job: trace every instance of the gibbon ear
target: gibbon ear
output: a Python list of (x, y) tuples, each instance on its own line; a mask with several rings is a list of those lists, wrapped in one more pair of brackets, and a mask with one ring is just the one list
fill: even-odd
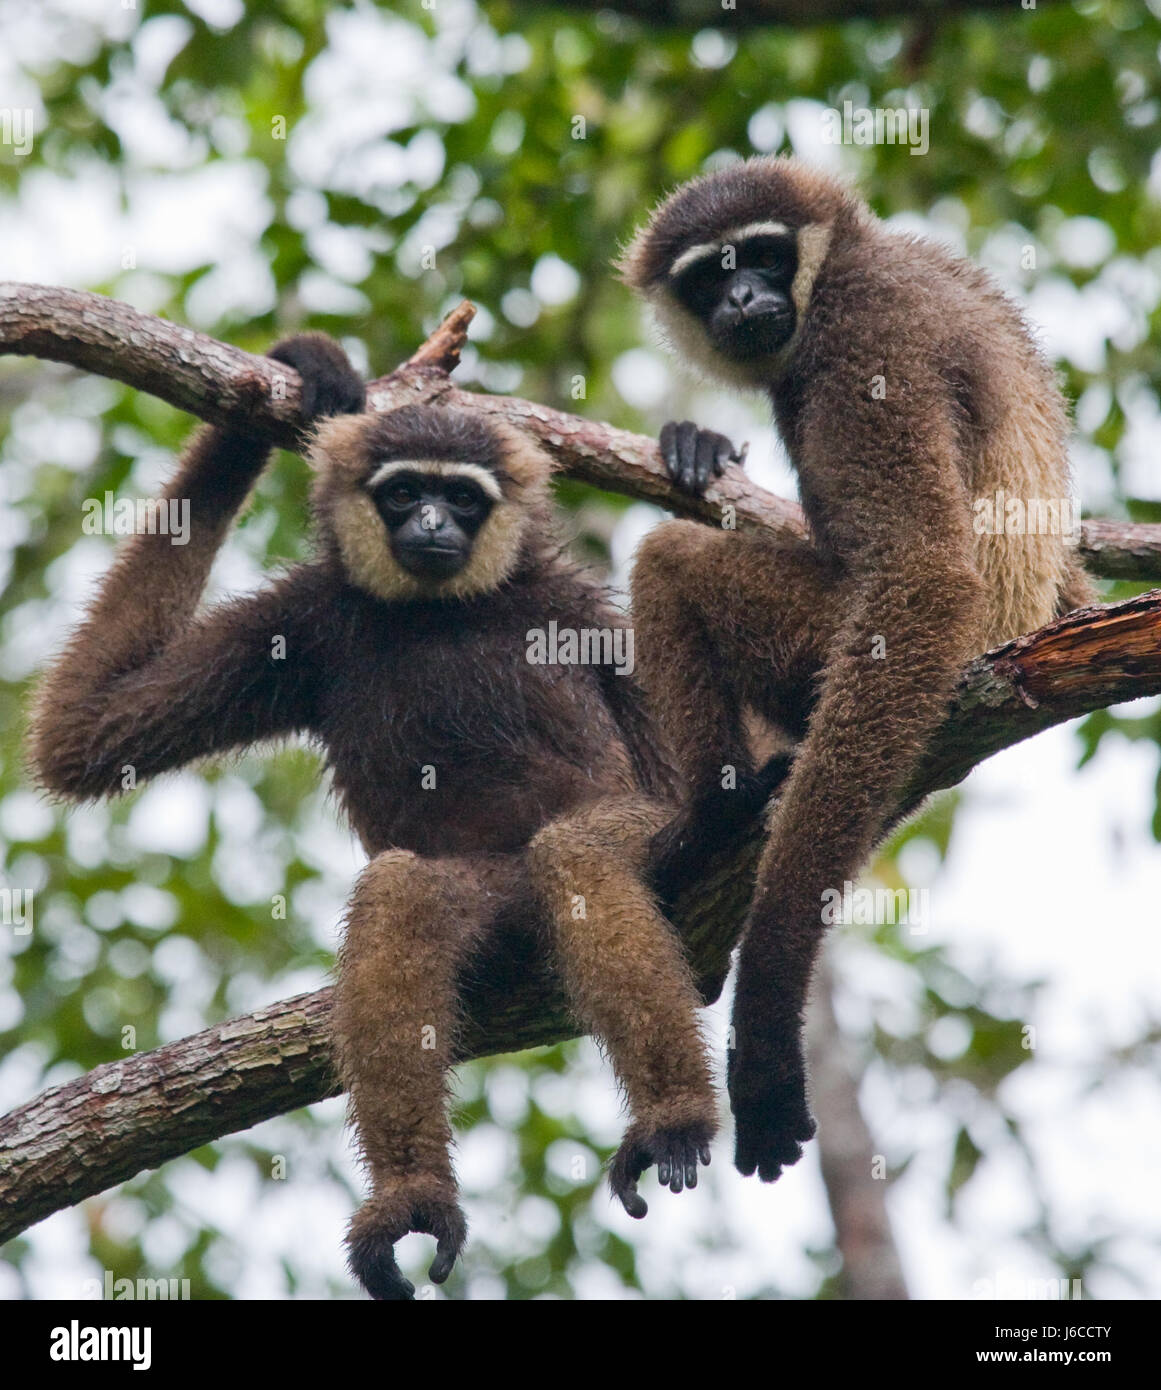
[(316, 473), (341, 475), (347, 482), (354, 483), (366, 475), (371, 462), (367, 444), (368, 429), (374, 417), (365, 413), (358, 415), (343, 415), (324, 418), (315, 425), (308, 438), (307, 462)]
[(499, 418), (488, 422), (503, 446), (504, 472), (518, 488), (525, 491), (545, 484), (561, 467), (550, 454), (527, 434)]

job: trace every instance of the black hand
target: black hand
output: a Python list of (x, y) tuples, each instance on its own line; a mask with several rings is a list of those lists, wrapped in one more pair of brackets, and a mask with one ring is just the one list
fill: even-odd
[(446, 1281), (466, 1241), (466, 1222), (456, 1202), (450, 1199), (403, 1195), (397, 1202), (394, 1212), (352, 1238), (349, 1244), (349, 1264), (352, 1272), (376, 1301), (414, 1300), (414, 1285), (402, 1274), (395, 1259), (394, 1246), (408, 1232), (419, 1232), (435, 1236), (437, 1243), (436, 1255), (429, 1269), (429, 1278), (438, 1285)]
[(792, 1166), (801, 1158), (804, 1146), (816, 1133), (816, 1125), (807, 1104), (804, 1073), (782, 1082), (749, 1085), (750, 1077), (736, 1064), (730, 1074), (731, 1107), (735, 1116), (735, 1166), (744, 1177), (757, 1173), (762, 1182), (776, 1182), (785, 1167)]
[(728, 1054), (727, 1085), (735, 1123), (735, 1165), (745, 1177), (757, 1172), (761, 1182), (775, 1182), (785, 1167), (797, 1162), (816, 1127), (807, 1102), (805, 1066), (800, 1023), (795, 1010), (777, 1006), (780, 992), (777, 980), (766, 975), (747, 952), (748, 942), (744, 942), (740, 957), (732, 1020), (734, 1043)]
[(283, 339), (268, 351), (267, 356), (294, 368), (302, 379), (301, 412), (306, 422), (312, 422), (322, 417), (350, 413), (361, 413), (365, 407), (365, 387), (342, 348), (325, 334), (307, 333)]
[(739, 453), (727, 437), (712, 431), (702, 430), (693, 422), (687, 421), (678, 423), (670, 421), (663, 426), (660, 435), (660, 450), (668, 473), (673, 482), (683, 490), (698, 496), (702, 495), (712, 478), (721, 476), (728, 461), (741, 462), (745, 456), (745, 449)]
[(736, 786), (726, 791), (717, 783), (693, 794), (677, 815), (652, 837), (649, 854), (652, 885), (663, 905), (672, 907), (680, 893), (699, 880), (716, 856), (739, 846), (791, 770), (792, 754), (776, 753), (757, 772), (739, 768)]
[(648, 1213), (648, 1206), (637, 1190), (637, 1183), (647, 1168), (656, 1163), (659, 1182), (676, 1194), (696, 1187), (698, 1163), (709, 1165), (712, 1126), (697, 1122), (639, 1132), (632, 1126), (612, 1162), (609, 1175), (611, 1190), (632, 1218), (641, 1219)]
[(435, 1236), (437, 1240), (437, 1251), (429, 1270), (429, 1277), (435, 1285), (445, 1283), (466, 1241), (467, 1231), (466, 1223), (458, 1207), (450, 1205), (426, 1211), (420, 1228)]
[(395, 1259), (393, 1234), (387, 1230), (372, 1231), (351, 1244), (349, 1255), (349, 1261), (352, 1272), (375, 1301), (410, 1301), (414, 1299), (414, 1286), (402, 1273)]

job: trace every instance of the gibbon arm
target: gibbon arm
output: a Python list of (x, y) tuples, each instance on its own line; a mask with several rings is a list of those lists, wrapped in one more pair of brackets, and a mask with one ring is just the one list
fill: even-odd
[(249, 743), (304, 726), (310, 711), (310, 667), (296, 634), (309, 631), (309, 599), (299, 571), (256, 595), (223, 603), (197, 618), (195, 612), (218, 549), (269, 453), (266, 441), (204, 427), (189, 445), (164, 498), (189, 500), (189, 538), (182, 546), (163, 533), (134, 535), (114, 561), (87, 616), (43, 680), (33, 717), (31, 757), (42, 785), (64, 796), (81, 800), (119, 792), (145, 778), (214, 751)]
[[(898, 797), (948, 708), (960, 670), (982, 642), (986, 596), (972, 558), (970, 518), (950, 433), (945, 438), (933, 411), (926, 439), (906, 432), (908, 411), (897, 409), (850, 436), (876, 440), (864, 458), (843, 460), (843, 478), (822, 478), (822, 485), (843, 486), (858, 506), (822, 506), (838, 533), (827, 537), (846, 561), (846, 575), (836, 591), (837, 623), (808, 730), (770, 823), (770, 837), (760, 863), (749, 928), (742, 944), (734, 1009), (736, 1048), (731, 1058), (730, 1090), (737, 1120), (737, 1166), (771, 1180), (784, 1162), (793, 1162), (812, 1128), (802, 1098), (801, 1017), (823, 927), (824, 893), (855, 877), (885, 829)], [(824, 457), (821, 438), (813, 446), (813, 457)]]

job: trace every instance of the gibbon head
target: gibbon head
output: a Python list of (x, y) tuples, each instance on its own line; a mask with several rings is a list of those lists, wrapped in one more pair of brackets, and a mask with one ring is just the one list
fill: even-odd
[(415, 405), (389, 412), (338, 416), (319, 423), (309, 458), (319, 474), (314, 503), (325, 538), (334, 544), (346, 574), (358, 587), (384, 600), (464, 598), (497, 588), (517, 567), (524, 547), (547, 525), (550, 458), (507, 425), (460, 411)]
[(663, 337), (681, 360), (713, 379), (744, 387), (766, 386), (783, 372), (836, 230), (851, 230), (867, 216), (864, 206), (838, 182), (787, 157), (758, 157), (690, 181), (662, 202), (628, 247), (617, 266), (624, 281), (650, 304)]

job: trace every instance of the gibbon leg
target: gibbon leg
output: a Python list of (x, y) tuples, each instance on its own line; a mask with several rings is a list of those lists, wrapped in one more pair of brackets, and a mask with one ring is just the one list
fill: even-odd
[(748, 705), (786, 728), (801, 730), (813, 692), (813, 678), (820, 669), (839, 622), (838, 575), (807, 543), (760, 534), (715, 531), (697, 523), (678, 521), (657, 528), (642, 544), (633, 573), (632, 602), (639, 678), (670, 741), (689, 789), (696, 795), (721, 785), (724, 768), (735, 767), (741, 777), (753, 770), (742, 710)]
[(633, 610), (639, 678), (684, 777), (688, 802), (657, 838), (653, 848), (655, 886), (665, 903), (702, 875), (708, 862), (760, 812), (789, 772), (791, 756), (778, 751), (756, 773), (745, 715), (749, 707), (794, 738), (801, 735), (815, 694), (815, 680), (842, 612), (840, 576), (807, 543), (763, 534), (721, 532), (687, 521), (658, 527), (642, 544), (633, 574)]
[(631, 1216), (644, 1217), (648, 1208), (636, 1189), (637, 1179), (656, 1162), (660, 1181), (676, 1193), (696, 1185), (698, 1162), (709, 1163), (709, 1144), (716, 1130), (716, 1106), (708, 1060), (697, 1017), (700, 1000), (675, 932), (657, 908), (642, 878), (650, 838), (667, 820), (669, 809), (646, 798), (626, 797), (603, 802), (551, 824), (537, 834), (528, 848), (532, 882), (549, 921), (553, 952), (571, 1005), (581, 1024), (594, 1033), (606, 1049), (629, 1103), (631, 1121), (610, 1171), (610, 1185)]
[[(842, 891), (845, 879), (854, 878), (881, 838), (907, 780), (946, 712), (963, 665), (982, 643), (982, 584), (973, 569), (946, 561), (938, 571), (907, 574), (901, 564), (852, 595), (843, 628), (833, 646), (809, 731), (773, 813), (739, 955), (733, 1015), (735, 1043), (729, 1058), (729, 1088), (736, 1125), (736, 1166), (747, 1175), (757, 1170), (763, 1182), (777, 1179), (783, 1166), (795, 1162), (815, 1129), (806, 1101), (801, 1026), (814, 963), (823, 934), (825, 893)], [(894, 656), (890, 663), (874, 656), (879, 641)]]
[(496, 905), (470, 860), (432, 860), (394, 849), (377, 855), (361, 873), (348, 909), (346, 936), (340, 954), (332, 1024), (340, 1072), (350, 1094), (351, 1112), (372, 1186), (371, 1194), (351, 1222), (347, 1243), (352, 1271), (376, 1300), (410, 1298), (415, 1291), (394, 1262), (393, 1244), (411, 1230), (435, 1235), (438, 1249), (429, 1275), (436, 1284), (445, 1280), (466, 1238), (466, 1223), (459, 1206), (449, 1150), (452, 1136), (446, 1110), (446, 1073), (451, 1064), (458, 1013), (458, 971), (482, 940)]

